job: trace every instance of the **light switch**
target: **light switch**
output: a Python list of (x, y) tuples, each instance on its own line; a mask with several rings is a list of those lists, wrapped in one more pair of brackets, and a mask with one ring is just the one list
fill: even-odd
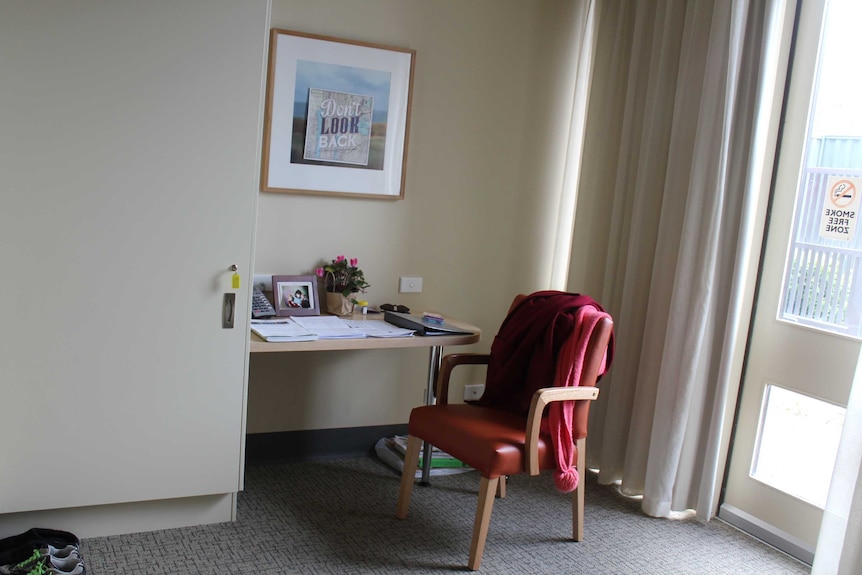
[(399, 293), (422, 293), (422, 286), (423, 278), (419, 277), (400, 277)]

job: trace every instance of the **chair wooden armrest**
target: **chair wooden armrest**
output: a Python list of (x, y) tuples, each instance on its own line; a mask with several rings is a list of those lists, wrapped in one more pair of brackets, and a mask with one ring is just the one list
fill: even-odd
[(448, 396), (450, 376), (453, 368), (459, 365), (475, 364), (473, 365), (482, 364), (487, 365), (489, 361), (490, 355), (477, 353), (458, 353), (446, 355), (442, 358), (435, 391), (438, 405), (444, 405), (448, 404)]
[(595, 400), (599, 394), (599, 389), (591, 386), (557, 387), (543, 388), (536, 391), (532, 399), (527, 421), (525, 433), (526, 440), (525, 445), (526, 471), (531, 475), (539, 475), (538, 443), (542, 418), (545, 407), (552, 402), (572, 400)]

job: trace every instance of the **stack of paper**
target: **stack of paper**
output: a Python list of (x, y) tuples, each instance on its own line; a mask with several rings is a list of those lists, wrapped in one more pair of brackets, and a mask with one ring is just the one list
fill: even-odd
[[(404, 454), (402, 450), (398, 445), (394, 438), (380, 438), (375, 445), (375, 452), (382, 461), (397, 471), (402, 471), (404, 466)], [(447, 465), (443, 460), (450, 457), (439, 451), (436, 455), (437, 462), (435, 466), (435, 455), (432, 451), (432, 463), (428, 473), (432, 476), (457, 474), (471, 471), (473, 469), (457, 460), (452, 460), (451, 465)], [(421, 463), (422, 465), (422, 458), (420, 454), (419, 468), (415, 471), (415, 478), (421, 478), (422, 474)]]
[[(462, 468), (468, 466), (461, 461), (444, 452), (435, 446), (432, 446), (431, 468)], [(402, 457), (406, 453), (407, 439), (407, 435), (397, 435), (391, 438), (387, 438), (387, 445), (396, 452), (400, 453)]]
[(333, 316), (301, 316), (271, 320), (253, 319), (251, 323), (251, 330), (267, 341), (273, 342), (306, 341), (318, 339), (332, 339), (378, 337), (405, 337), (413, 335), (414, 331), (395, 326), (381, 320), (346, 320)]
[(386, 322), (382, 320), (343, 320), (352, 328), (361, 331), (368, 337), (386, 338), (393, 337), (401, 337), (412, 336), (414, 332), (413, 330), (398, 327)]
[(255, 333), (265, 340), (271, 342), (308, 341), (312, 341), (318, 339), (317, 335), (288, 318), (280, 320), (252, 320), (251, 327), (251, 331)]
[(312, 333), (316, 334), (320, 339), (361, 338), (367, 337), (364, 332), (351, 328), (345, 320), (335, 316), (302, 316), (293, 318), (296, 323)]

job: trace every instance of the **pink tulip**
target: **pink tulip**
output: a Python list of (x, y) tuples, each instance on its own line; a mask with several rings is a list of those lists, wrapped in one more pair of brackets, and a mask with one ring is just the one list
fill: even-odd
[(336, 261), (338, 262), (342, 261), (346, 259), (344, 255), (339, 255), (338, 257), (337, 255)]
[(322, 267), (318, 267), (316, 270), (316, 275), (319, 277), (323, 277), (325, 272), (323, 268)]
[(356, 258), (351, 258), (349, 262), (351, 266), (356, 267), (358, 263), (358, 259)]

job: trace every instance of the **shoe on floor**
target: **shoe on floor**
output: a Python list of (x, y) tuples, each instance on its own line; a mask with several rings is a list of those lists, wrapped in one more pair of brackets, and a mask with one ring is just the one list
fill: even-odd
[(86, 575), (83, 563), (81, 561), (76, 567), (69, 571), (57, 569), (52, 567), (48, 567), (45, 563), (40, 563), (33, 569), (24, 575)]
[(66, 531), (42, 528), (32, 528), (26, 532), (0, 540), (0, 566), (14, 565), (30, 557), (34, 549), (46, 548), (50, 546), (56, 549), (63, 549), (70, 545), (77, 547), (80, 543), (78, 537), (71, 533)]
[(33, 556), (14, 566), (3, 568), (0, 572), (6, 575), (45, 575), (49, 574), (66, 575), (80, 575), (85, 573), (83, 563), (77, 552), (71, 553), (66, 557), (60, 558), (49, 555), (44, 555), (38, 550), (34, 550)]

